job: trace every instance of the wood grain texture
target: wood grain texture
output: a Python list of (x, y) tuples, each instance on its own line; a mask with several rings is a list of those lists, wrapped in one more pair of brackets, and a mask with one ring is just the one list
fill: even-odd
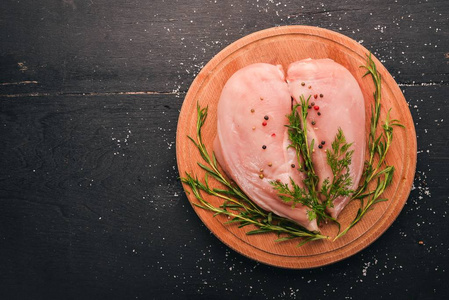
[[(449, 19), (449, 2), (445, 0), (359, 0), (355, 1), (269, 0), (250, 1), (220, 0), (91, 0), (43, 0), (39, 1), (3, 0), (0, 7), (0, 299), (286, 299), (446, 299), (449, 268), (449, 232), (447, 228), (449, 197), (449, 123), (447, 119), (449, 108), (449, 40), (447, 26)], [(377, 240), (362, 251), (338, 263), (309, 270), (279, 269), (248, 259), (222, 243), (203, 224), (191, 207), (179, 181), (175, 153), (176, 124), (185, 94), (198, 72), (219, 52), (234, 41), (262, 29), (286, 25), (312, 25), (339, 32), (359, 42), (377, 57), (394, 77), (405, 96), (415, 123), (418, 141), (418, 162), (413, 188), (402, 212), (390, 228)], [(127, 145), (123, 142), (129, 129), (132, 133)]]
[[(200, 154), (196, 150), (195, 145), (188, 140), (187, 136), (195, 136), (196, 128), (196, 102), (202, 107), (210, 107), (207, 123), (203, 130), (203, 139), (210, 153), (216, 133), (216, 118), (218, 101), (223, 87), (229, 77), (238, 70), (252, 63), (262, 62), (281, 65), (286, 69), (291, 62), (306, 58), (330, 58), (346, 67), (357, 80), (363, 92), (366, 109), (366, 131), (368, 133), (371, 113), (370, 107), (374, 104), (372, 78), (362, 78), (365, 70), (358, 67), (365, 64), (368, 51), (354, 41), (340, 34), (315, 27), (299, 26), (290, 26), (264, 30), (245, 37), (232, 44), (216, 55), (198, 75), (189, 90), (182, 108), (178, 124), (177, 141), (177, 154), (178, 166), (181, 177), (186, 173), (205, 176), (196, 162), (202, 161)], [(209, 229), (223, 242), (244, 255), (261, 262), (276, 266), (291, 268), (310, 268), (329, 264), (343, 259), (363, 249), (380, 236), (392, 223), (398, 215), (405, 203), (409, 194), (414, 176), (416, 163), (416, 136), (413, 122), (406, 102), (395, 81), (377, 59), (374, 59), (383, 79), (382, 109), (381, 120), (385, 119), (387, 111), (392, 108), (391, 117), (400, 120), (406, 129), (395, 130), (395, 140), (386, 159), (387, 164), (394, 166), (396, 170), (392, 185), (384, 194), (391, 201), (376, 205), (372, 213), (367, 214), (365, 218), (345, 236), (335, 242), (321, 241), (310, 243), (298, 249), (296, 241), (277, 243), (275, 234), (248, 236), (244, 234), (251, 229), (242, 230), (236, 225), (223, 225), (227, 217), (214, 217), (211, 212), (194, 207), (196, 212)], [(355, 216), (359, 204), (353, 201), (338, 218), (345, 229)], [(329, 224), (322, 227), (321, 231), (333, 239), (337, 234), (337, 226)], [(221, 200), (205, 195), (205, 199), (216, 206), (220, 206)], [(193, 194), (188, 193), (189, 200), (193, 203), (198, 203)]]
[(448, 77), (447, 66), (448, 40), (443, 28), (447, 27), (447, 1), (358, 1), (358, 3), (326, 1), (322, 5), (312, 1), (287, 1), (281, 5), (268, 1), (195, 1), (183, 0), (149, 1), (145, 0), (117, 1), (100, 0), (94, 1), (18, 1), (6, 0), (0, 11), (0, 19), (3, 25), (0, 34), (0, 82), (9, 84), (0, 87), (0, 94), (7, 95), (70, 93), (138, 92), (147, 91), (160, 92), (187, 91), (194, 77), (215, 54), (234, 41), (253, 32), (269, 27), (304, 24), (332, 29), (361, 42), (381, 60), (400, 83), (415, 84), (427, 83), (431, 84), (440, 83), (444, 76)]

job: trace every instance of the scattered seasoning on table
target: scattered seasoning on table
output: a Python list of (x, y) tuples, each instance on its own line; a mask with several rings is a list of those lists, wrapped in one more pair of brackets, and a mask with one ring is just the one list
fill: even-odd
[(251, 109), (251, 113), (254, 113), (256, 111), (253, 109)]
[(319, 115), (317, 116), (321, 116), (321, 112), (316, 113)]
[(315, 105), (314, 108), (315, 110), (319, 110), (319, 106), (317, 105)]
[(254, 126), (253, 125), (252, 130), (255, 130), (257, 128)]
[(325, 141), (321, 141), (321, 145), (324, 145), (325, 143)]
[(418, 244), (423, 245), (424, 243), (421, 239), (418, 243)]
[(268, 115), (265, 115), (264, 118), (266, 120), (268, 120), (269, 119)]
[(317, 93), (316, 95), (315, 93), (314, 98), (317, 99), (318, 97)]
[(312, 153), (315, 153), (315, 149), (312, 149)]
[(272, 165), (271, 161), (270, 163), (269, 161), (268, 166), (271, 167)]
[(311, 86), (307, 87), (310, 89), (313, 87)]
[(261, 124), (264, 126), (268, 125), (267, 124), (267, 122), (265, 121)]
[(317, 123), (314, 121), (312, 121), (311, 124), (314, 125)]
[(294, 168), (295, 168), (295, 164), (291, 164), (291, 167)]
[(274, 133), (272, 133), (271, 136), (274, 137), (277, 135)]
[(267, 147), (268, 146), (264, 145), (263, 144), (262, 149), (266, 149)]
[(319, 146), (318, 144), (318, 148), (322, 149), (323, 147), (324, 146), (320, 144)]
[(264, 169), (262, 168), (258, 171), (261, 173), (265, 172), (264, 171)]
[(310, 105), (308, 105), (308, 109), (311, 109), (313, 107)]
[(305, 82), (301, 82), (301, 86), (305, 86)]
[(264, 174), (260, 173), (262, 174), (259, 174), (259, 178), (262, 179), (264, 178)]
[(325, 96), (322, 94), (319, 95), (321, 99), (322, 98)]
[(311, 106), (315, 106), (315, 102), (313, 102), (312, 101)]
[(263, 100), (265, 99), (262, 97), (260, 97), (261, 102)]

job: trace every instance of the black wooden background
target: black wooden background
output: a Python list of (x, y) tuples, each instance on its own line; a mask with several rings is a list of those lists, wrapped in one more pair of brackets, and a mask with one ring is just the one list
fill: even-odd
[[(264, 299), (446, 299), (449, 268), (449, 208), (449, 1), (426, 0), (306, 1), (282, 0), (210, 1), (92, 0), (34, 1), (1, 0), (0, 8), (0, 299), (236, 299), (241, 298)], [(339, 263), (311, 270), (285, 270), (264, 265), (243, 257), (224, 245), (201, 223), (188, 202), (178, 178), (175, 153), (177, 118), (186, 93), (195, 76), (216, 53), (239, 38), (261, 29), (292, 24), (314, 25), (333, 30), (355, 39), (381, 59), (403, 90), (415, 122), (418, 141), (418, 163), (415, 183), (405, 208), (390, 229), (367, 249)]]

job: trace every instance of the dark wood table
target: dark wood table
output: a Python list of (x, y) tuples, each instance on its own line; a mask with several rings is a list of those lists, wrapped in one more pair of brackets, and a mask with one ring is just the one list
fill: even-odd
[[(281, 0), (239, 1), (164, 1), (122, 0), (4, 1), (0, 5), (0, 162), (0, 299), (235, 299), (242, 298), (265, 299), (442, 299), (446, 298), (449, 275), (449, 207), (449, 1), (423, 1), (285, 1)], [(200, 221), (189, 204), (178, 179), (175, 152), (177, 118), (186, 93), (195, 76), (212, 57), (227, 45), (248, 34), (265, 28), (294, 24), (318, 26), (342, 33), (358, 41), (382, 60), (403, 91), (415, 121), (418, 141), (418, 163), (415, 183), (405, 208), (389, 230), (365, 250), (339, 263), (311, 270), (285, 270), (264, 265), (243, 257), (220, 242)]]

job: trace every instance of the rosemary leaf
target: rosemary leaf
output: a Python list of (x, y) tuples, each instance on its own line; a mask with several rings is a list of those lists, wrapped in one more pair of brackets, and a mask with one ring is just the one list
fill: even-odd
[[(293, 239), (300, 239), (299, 245), (303, 245), (310, 241), (322, 239), (328, 239), (328, 237), (320, 234), (319, 232), (310, 231), (290, 220), (264, 211), (254, 203), (241, 191), (239, 187), (231, 183), (221, 172), (218, 167), (215, 154), (210, 155), (207, 150), (202, 140), (201, 130), (206, 121), (208, 111), (208, 107), (202, 108), (197, 103), (197, 119), (196, 138), (188, 137), (198, 150), (205, 163), (198, 162), (198, 166), (207, 172), (204, 178), (204, 183), (197, 178), (188, 173), (180, 180), (185, 184), (189, 186), (198, 203), (192, 203), (196, 206), (214, 213), (214, 216), (221, 215), (227, 216), (231, 219), (224, 224), (229, 224), (236, 223), (240, 227), (252, 225), (258, 228), (245, 233), (250, 235), (268, 233), (274, 233), (281, 237), (277, 240), (283, 241)], [(201, 191), (223, 200), (223, 203), (217, 208), (202, 197)], [(223, 185), (223, 188), (211, 188), (209, 184), (210, 177), (214, 179)]]
[[(347, 228), (338, 234), (334, 241), (344, 235), (361, 220), (366, 213), (377, 203), (387, 201), (388, 199), (380, 197), (389, 185), (391, 185), (395, 169), (394, 166), (389, 166), (385, 164), (385, 159), (391, 145), (393, 138), (393, 130), (395, 126), (405, 128), (397, 119), (390, 120), (390, 109), (387, 113), (385, 121), (381, 124), (382, 132), (378, 135), (377, 130), (379, 123), (381, 107), (381, 76), (377, 69), (375, 64), (370, 55), (367, 56), (367, 61), (365, 66), (360, 66), (367, 70), (364, 76), (371, 75), (376, 90), (373, 94), (375, 103), (372, 107), (372, 111), (370, 125), (370, 131), (368, 137), (368, 141), (369, 157), (365, 164), (361, 182), (359, 186), (352, 196), (352, 200), (360, 200), (360, 207), (353, 221), (349, 224)], [(376, 180), (375, 188), (371, 191), (367, 191), (370, 183), (374, 180)], [(378, 161), (375, 164), (375, 156), (377, 156)], [(364, 201), (365, 198), (369, 198), (367, 202)]]

